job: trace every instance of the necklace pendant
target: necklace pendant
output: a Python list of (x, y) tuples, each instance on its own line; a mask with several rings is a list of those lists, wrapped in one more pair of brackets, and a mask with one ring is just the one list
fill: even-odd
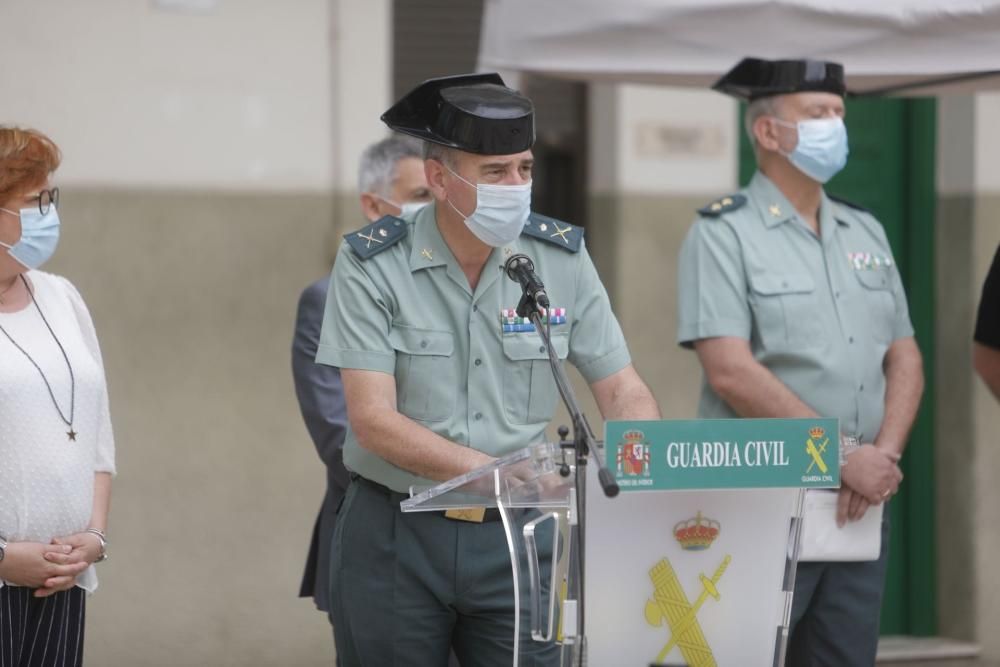
[(77, 432), (75, 432), (71, 426), (70, 429), (67, 433), (68, 439), (75, 442), (76, 440)]

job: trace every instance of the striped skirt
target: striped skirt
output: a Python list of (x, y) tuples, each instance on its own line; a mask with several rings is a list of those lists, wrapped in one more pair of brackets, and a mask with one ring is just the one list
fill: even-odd
[(34, 598), (32, 588), (16, 586), (2, 586), (0, 590), (0, 667), (80, 667), (83, 662), (83, 646), (85, 611), (85, 591), (77, 586), (44, 598)]

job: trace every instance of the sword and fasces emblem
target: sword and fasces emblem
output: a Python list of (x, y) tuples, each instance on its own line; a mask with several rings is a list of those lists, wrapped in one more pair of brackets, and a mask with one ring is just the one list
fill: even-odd
[(651, 626), (659, 627), (666, 621), (671, 633), (670, 639), (656, 658), (654, 662), (662, 662), (675, 646), (679, 648), (686, 663), (691, 667), (718, 667), (711, 648), (697, 619), (697, 613), (710, 596), (716, 600), (722, 599), (716, 586), (733, 558), (727, 554), (711, 578), (701, 574), (702, 591), (692, 605), (688, 599), (669, 560), (665, 557), (648, 572), (655, 589), (653, 597), (647, 601), (645, 609), (646, 620)]
[(829, 441), (828, 437), (824, 438), (825, 430), (819, 427), (814, 427), (809, 430), (810, 437), (806, 442), (806, 450), (812, 459), (806, 472), (807, 475), (812, 471), (814, 466), (819, 468), (820, 472), (824, 474), (828, 473), (828, 467), (823, 458), (823, 454), (825, 454)]

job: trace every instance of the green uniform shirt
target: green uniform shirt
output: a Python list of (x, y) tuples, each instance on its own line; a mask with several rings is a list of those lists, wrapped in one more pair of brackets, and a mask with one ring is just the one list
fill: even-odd
[[(766, 175), (758, 172), (744, 191), (704, 209), (683, 243), (679, 264), (679, 342), (687, 347), (699, 339), (729, 335), (749, 340), (753, 356), (821, 416), (840, 419), (842, 432), (869, 443), (877, 436), (884, 414), (885, 379), (882, 364), (889, 345), (895, 340), (914, 335), (901, 280), (883, 228), (871, 214), (822, 196), (819, 238)], [(705, 418), (728, 418), (738, 416), (703, 380), (698, 415)]]
[[(553, 416), (558, 394), (545, 351), (537, 331), (502, 332), (501, 310), (516, 308), (521, 295), (520, 286), (503, 275), (500, 268), (509, 253), (523, 252), (533, 259), (537, 273), (546, 286), (552, 308), (565, 308), (566, 323), (550, 326), (559, 357), (570, 361), (590, 384), (621, 370), (631, 362), (627, 347), (604, 288), (584, 247), (576, 253), (525, 234), (505, 248), (495, 249), (488, 259), (475, 292), (471, 292), (466, 277), (438, 231), (433, 203), (403, 222), (409, 231), (399, 242), (364, 260), (345, 243), (340, 248), (333, 272), (316, 361), (343, 368), (377, 371), (395, 375), (398, 411), (452, 442), (500, 456), (543, 440), (544, 430)], [(411, 486), (435, 484), (394, 466), (359, 445), (353, 430), (348, 429), (344, 451), (344, 464), (360, 475), (403, 493)], [(574, 228), (553, 222), (544, 226), (559, 243), (558, 231)]]

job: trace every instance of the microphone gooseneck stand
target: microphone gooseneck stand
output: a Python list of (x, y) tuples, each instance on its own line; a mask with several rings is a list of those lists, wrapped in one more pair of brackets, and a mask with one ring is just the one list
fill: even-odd
[(567, 594), (566, 600), (576, 600), (576, 636), (579, 641), (574, 642), (578, 665), (583, 666), (586, 650), (584, 604), (584, 560), (586, 513), (586, 469), (589, 454), (597, 467), (599, 482), (605, 495), (611, 499), (619, 494), (619, 488), (604, 459), (604, 444), (596, 438), (590, 425), (581, 409), (570, 382), (552, 344), (549, 325), (549, 313), (547, 307), (544, 323), (539, 306), (534, 297), (528, 290), (524, 290), (516, 311), (518, 316), (529, 318), (534, 325), (547, 351), (551, 368), (558, 390), (571, 418), (573, 438), (570, 442), (565, 440), (566, 429), (560, 428), (561, 447), (572, 450), (575, 458), (575, 489), (576, 511), (575, 522), (570, 520), (570, 540), (571, 548)]

